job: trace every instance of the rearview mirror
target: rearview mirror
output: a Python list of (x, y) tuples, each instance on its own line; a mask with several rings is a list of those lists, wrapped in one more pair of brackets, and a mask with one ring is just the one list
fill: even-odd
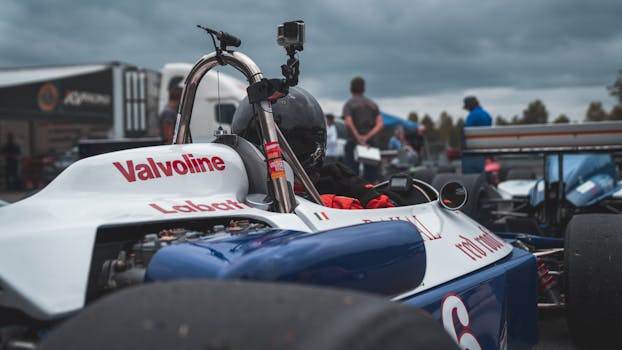
[(439, 193), (439, 201), (440, 205), (447, 209), (452, 210), (457, 210), (461, 208), (466, 203), (467, 199), (467, 192), (465, 187), (461, 183), (457, 182), (449, 182), (443, 185)]

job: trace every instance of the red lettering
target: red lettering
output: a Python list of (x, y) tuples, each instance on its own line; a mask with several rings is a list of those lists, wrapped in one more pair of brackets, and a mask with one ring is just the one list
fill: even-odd
[(223, 171), (225, 169), (224, 160), (219, 157), (212, 157), (212, 162), (214, 166), (215, 169), (219, 171)]
[(138, 179), (144, 181), (157, 178), (164, 176), (169, 177), (176, 173), (180, 175), (185, 175), (189, 173), (200, 173), (208, 171), (223, 171), (226, 167), (225, 161), (221, 158), (216, 156), (211, 158), (207, 157), (203, 157), (198, 159), (193, 158), (193, 154), (182, 154), (180, 159), (162, 162), (157, 162), (151, 157), (147, 158), (145, 163), (134, 164), (133, 160), (127, 160), (125, 166), (118, 162), (113, 162), (114, 166), (123, 176), (128, 182), (134, 182)]
[(135, 171), (133, 165), (133, 161), (129, 160), (130, 161), (126, 161), (127, 166), (127, 170), (118, 162), (114, 162), (113, 164), (126, 179), (128, 182), (132, 182), (136, 181)]
[(442, 238), (440, 234), (434, 234), (422, 223), (421, 223), (420, 219), (419, 221), (415, 215), (412, 215), (413, 219), (418, 223), (414, 225), (418, 228), (418, 229), (424, 236), (430, 240), (434, 240)]
[(225, 203), (229, 204), (238, 209), (244, 209), (244, 207), (243, 207), (236, 201), (231, 200), (227, 200), (227, 202)]
[(163, 174), (168, 177), (171, 176), (172, 176), (173, 170), (170, 161), (166, 161), (164, 164), (161, 162), (157, 162), (158, 167), (162, 170)]
[(212, 203), (212, 206), (217, 209), (225, 211), (230, 210), (234, 209), (227, 204), (225, 203)]
[(154, 158), (147, 158), (147, 160), (152, 170), (155, 177), (160, 178), (161, 176), (155, 163), (153, 159)]
[(144, 180), (153, 179), (154, 177), (152, 172), (150, 168), (147, 164), (138, 164), (136, 167), (136, 171), (138, 171), (138, 177), (140, 180)]
[(373, 220), (367, 219), (363, 219), (364, 224), (365, 223), (369, 223), (373, 222)]
[(463, 243), (459, 243), (459, 244), (454, 245), (470, 258), (475, 261), (479, 258), (481, 258), (477, 256), (476, 254), (475, 257), (469, 252), (471, 251), (465, 250)]
[(192, 163), (188, 157), (189, 156), (185, 154), (181, 156), (184, 158), (184, 159), (187, 166), (191, 173), (195, 173), (195, 171), (193, 167)]
[(189, 206), (183, 205), (178, 205), (176, 206), (172, 206), (172, 209), (177, 211), (178, 212), (195, 212), (197, 211)]
[(196, 204), (189, 200), (186, 200), (185, 203), (186, 203), (191, 207), (198, 210), (203, 212), (210, 211), (215, 211), (215, 209), (205, 204)]
[(485, 251), (480, 248), (469, 239), (468, 238), (461, 235), (458, 236), (464, 240), (463, 245), (465, 245), (467, 249), (471, 249), (475, 250), (476, 254), (483, 255), (481, 256), (485, 256), (487, 255)]
[(180, 160), (174, 160), (172, 164), (174, 169), (178, 174), (183, 175), (187, 174), (188, 170), (188, 169), (185, 163)]
[(208, 167), (209, 171), (213, 171), (213, 168), (211, 163), (210, 162), (209, 158), (205, 157), (197, 159), (200, 165), (201, 165), (202, 171), (206, 171), (204, 165), (203, 165), (204, 163), (207, 164), (207, 169)]
[(493, 254), (496, 249), (493, 250), (489, 245), (487, 242), (486, 243), (483, 236), (479, 236), (474, 239)]
[(175, 212), (177, 211), (169, 211), (162, 208), (156, 204), (152, 203), (148, 204), (153, 208), (165, 214), (177, 213)]
[(205, 172), (205, 169), (200, 167), (199, 166), (198, 161), (197, 163), (196, 159), (192, 158), (193, 156), (192, 154), (188, 155), (190, 156), (194, 169), (196, 169), (197, 172)]

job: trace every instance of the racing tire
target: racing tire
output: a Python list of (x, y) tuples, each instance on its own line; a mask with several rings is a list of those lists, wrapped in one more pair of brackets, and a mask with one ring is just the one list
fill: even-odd
[(622, 259), (622, 215), (617, 214), (586, 214), (573, 216), (566, 229), (564, 257), (566, 290), (566, 319), (572, 339), (577, 345), (598, 348), (602, 345), (606, 348), (605, 344), (616, 344), (622, 325)]
[(441, 165), (443, 166), (438, 166), (437, 171), (439, 174), (443, 173), (447, 173), (456, 174), (456, 166), (452, 165)]
[(464, 175), (450, 174), (438, 174), (433, 180), (431, 184), (433, 187), (439, 191), (446, 183), (454, 181), (459, 182), (467, 189), (467, 200), (463, 207), (460, 210), (475, 221), (485, 224), (490, 220), (490, 211), (484, 210), (483, 205), (490, 192), (485, 177), (481, 174), (468, 174)]
[(352, 349), (459, 349), (440, 324), (417, 308), (391, 302), (382, 298), (357, 292), (287, 284), (229, 281), (189, 280), (144, 285), (127, 289), (102, 298), (49, 333), (37, 349), (65, 349), (69, 348), (94, 349)]
[(437, 172), (433, 169), (417, 169), (416, 171), (412, 172), (411, 173), (412, 178), (431, 184), (432, 181), (437, 174)]

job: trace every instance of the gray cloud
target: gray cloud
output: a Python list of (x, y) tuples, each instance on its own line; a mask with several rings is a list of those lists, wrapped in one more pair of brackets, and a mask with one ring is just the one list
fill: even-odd
[(242, 50), (255, 60), (269, 77), (280, 76), (279, 66), (285, 61), (285, 55), (275, 42), (275, 25), (287, 20), (304, 19), (307, 25), (307, 43), (301, 55), (302, 82), (311, 82), (318, 97), (341, 99), (347, 97), (349, 80), (356, 75), (363, 75), (368, 81), (368, 94), (378, 97), (395, 97), (437, 93), (480, 87), (507, 87), (535, 89), (584, 86), (604, 86), (611, 83), (622, 66), (622, 28), (619, 24), (622, 2), (618, 0), (548, 0), (501, 1), (497, 0), (468, 1), (448, 0), (357, 1), (329, 0), (307, 1), (211, 1), (199, 0), (177, 1), (39, 1), (5, 0), (0, 17), (0, 67), (76, 63), (118, 60), (157, 69), (165, 63), (174, 61), (193, 62), (212, 48), (210, 39), (193, 26), (199, 23), (233, 33), (242, 38)]

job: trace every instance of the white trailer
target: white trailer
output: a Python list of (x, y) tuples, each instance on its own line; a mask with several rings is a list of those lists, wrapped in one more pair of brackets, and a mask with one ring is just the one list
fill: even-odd
[[(213, 71), (209, 71), (205, 76), (199, 85), (193, 109), (193, 115), (201, 116), (192, 120), (193, 139), (196, 141), (201, 141), (213, 136), (214, 132), (220, 126), (229, 131), (234, 112), (243, 98), (246, 96), (247, 83), (224, 73)], [(166, 63), (161, 71), (161, 80), (159, 94), (159, 109), (161, 112), (168, 100), (168, 88), (171, 80), (178, 78), (183, 78), (181, 81), (182, 86), (186, 77), (193, 65), (188, 63)]]

